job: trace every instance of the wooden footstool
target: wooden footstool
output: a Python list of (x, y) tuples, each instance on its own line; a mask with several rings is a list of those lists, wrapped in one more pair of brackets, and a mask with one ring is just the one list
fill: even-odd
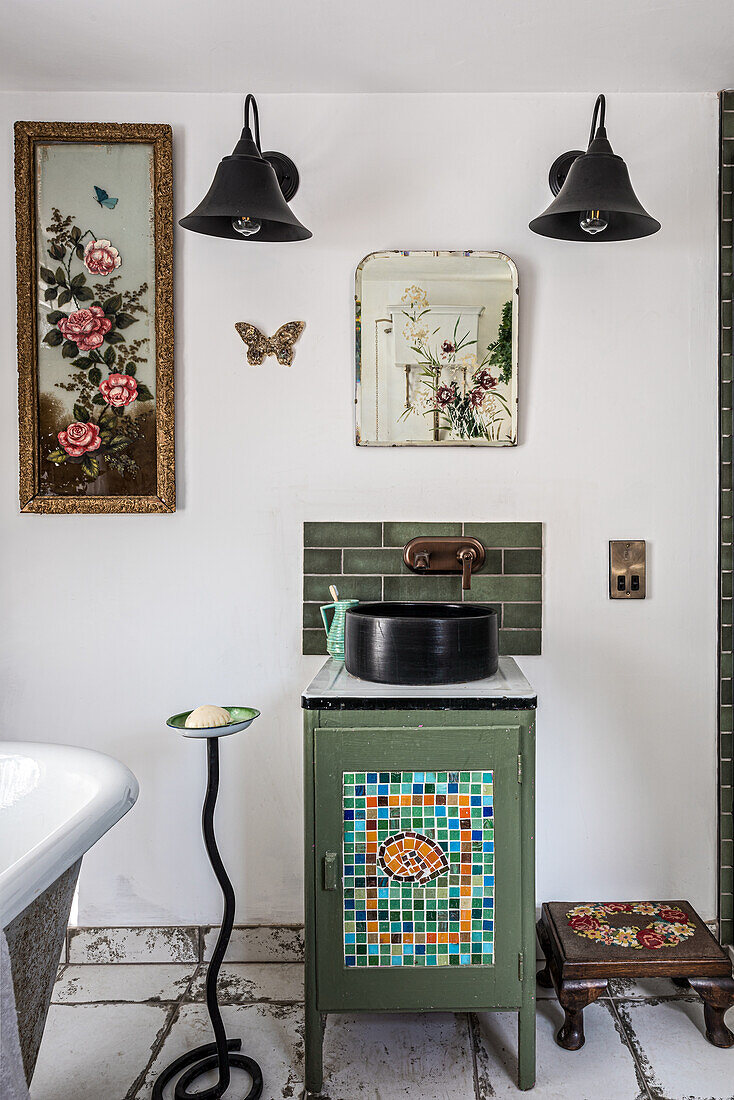
[(731, 959), (714, 938), (693, 908), (685, 901), (667, 902), (594, 903), (584, 904), (556, 902), (544, 903), (536, 928), (547, 966), (537, 974), (538, 983), (547, 988), (554, 987), (566, 1018), (556, 1037), (557, 1044), (568, 1050), (578, 1050), (584, 1045), (583, 1010), (603, 993), (609, 978), (669, 977), (679, 986), (690, 985), (703, 999), (707, 1041), (724, 1049), (734, 1045), (734, 1035), (724, 1023), (724, 1014), (734, 1003), (734, 984)]

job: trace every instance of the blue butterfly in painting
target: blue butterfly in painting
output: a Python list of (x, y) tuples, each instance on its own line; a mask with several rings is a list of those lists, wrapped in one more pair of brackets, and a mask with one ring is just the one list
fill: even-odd
[(105, 190), (95, 185), (94, 188), (96, 201), (98, 202), (100, 206), (110, 209), (114, 209), (118, 201), (118, 198), (111, 198)]

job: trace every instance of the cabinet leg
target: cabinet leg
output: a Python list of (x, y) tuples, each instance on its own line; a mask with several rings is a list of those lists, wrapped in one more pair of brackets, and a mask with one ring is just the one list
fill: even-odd
[(318, 1096), (321, 1092), (323, 1084), (323, 1035), (326, 1017), (317, 1011), (313, 1005), (307, 1000), (305, 1010), (305, 1088), (306, 1096)]
[(518, 1013), (518, 1089), (523, 1090), (528, 1090), (533, 1088), (536, 1082), (536, 1018), (534, 1000), (530, 1005), (523, 1005)]
[(734, 1005), (734, 979), (723, 977), (719, 978), (689, 978), (690, 985), (698, 994), (704, 1002), (704, 1014), (707, 1040), (714, 1046), (728, 1048), (734, 1045), (734, 1035), (724, 1022), (724, 1016), (727, 1010)]
[(583, 1010), (600, 996), (606, 987), (606, 981), (577, 980), (561, 982), (558, 989), (558, 1000), (565, 1013), (564, 1024), (557, 1034), (556, 1039), (557, 1044), (567, 1050), (573, 1051), (581, 1049), (585, 1041), (583, 1021)]

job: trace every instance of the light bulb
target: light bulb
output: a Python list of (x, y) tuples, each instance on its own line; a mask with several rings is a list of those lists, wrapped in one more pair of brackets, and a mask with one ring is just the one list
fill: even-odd
[(581, 229), (588, 234), (593, 236), (602, 232), (608, 227), (608, 222), (601, 211), (597, 210), (587, 210), (580, 218), (579, 224)]
[(232, 227), (236, 232), (244, 237), (252, 237), (260, 231), (262, 224), (259, 219), (244, 215), (245, 216), (236, 217), (231, 220)]

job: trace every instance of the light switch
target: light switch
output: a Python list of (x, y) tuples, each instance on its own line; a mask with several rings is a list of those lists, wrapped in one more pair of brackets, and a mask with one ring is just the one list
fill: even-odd
[(609, 541), (609, 593), (611, 599), (644, 599), (646, 594), (646, 540), (631, 540), (629, 541)]

